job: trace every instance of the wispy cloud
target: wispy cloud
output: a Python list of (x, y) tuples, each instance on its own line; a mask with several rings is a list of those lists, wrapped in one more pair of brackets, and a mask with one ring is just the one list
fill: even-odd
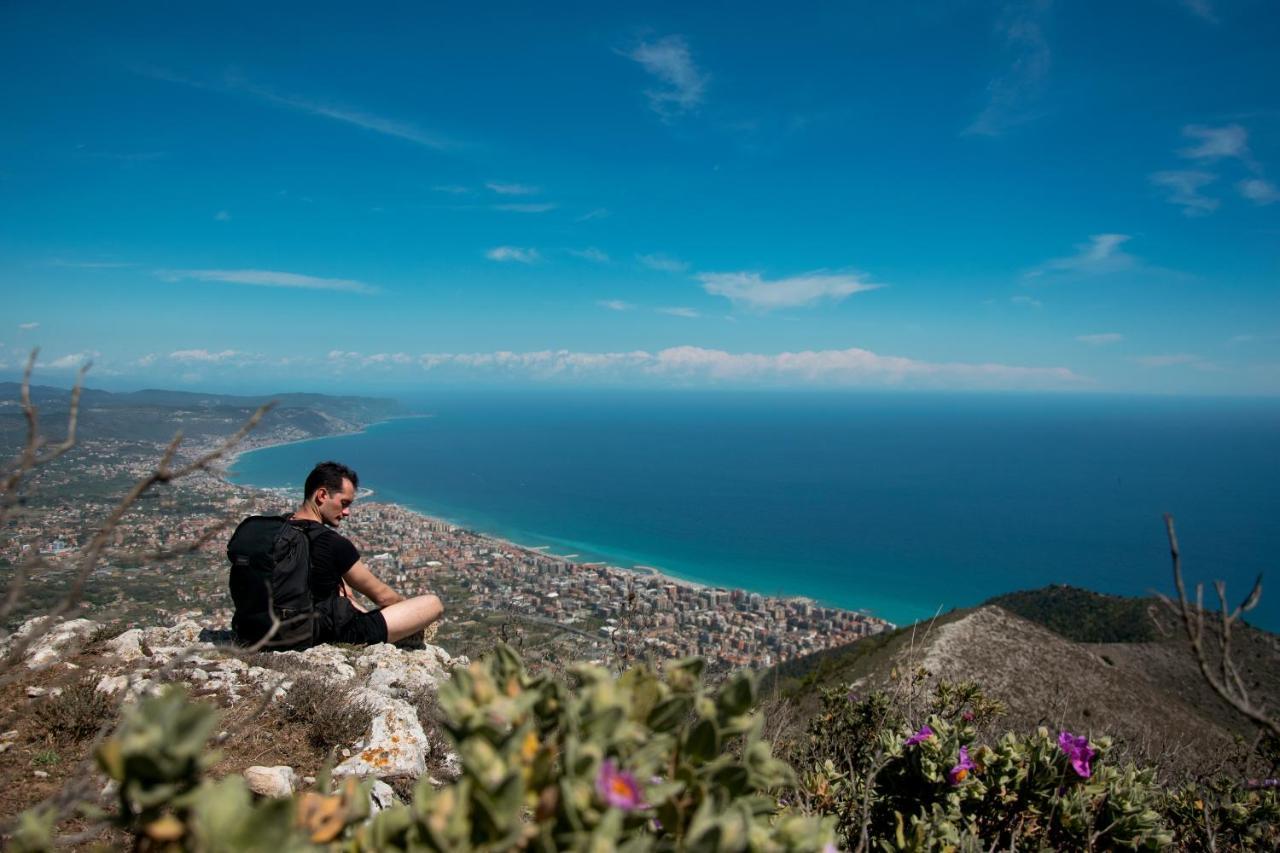
[(248, 269), (180, 269), (176, 270), (157, 270), (154, 275), (171, 282), (190, 280), (268, 287), (307, 289), (370, 294), (378, 292), (376, 287), (357, 280), (319, 277), (288, 272)]
[(465, 186), (457, 185), (437, 185), (432, 187), (433, 191), (443, 193), (455, 195), (461, 195), (470, 193), (471, 189)]
[(1123, 334), (1112, 332), (1100, 333), (1087, 334), (1076, 336), (1075, 340), (1093, 346), (1102, 346), (1120, 342), (1124, 340)]
[(670, 35), (655, 41), (641, 43), (624, 55), (640, 64), (646, 72), (655, 77), (663, 84), (661, 88), (647, 89), (645, 93), (653, 110), (666, 119), (691, 111), (703, 102), (709, 77), (695, 65), (687, 41), (681, 35)]
[(496, 210), (507, 212), (529, 213), (534, 214), (548, 212), (556, 209), (557, 205), (553, 203), (504, 203), (491, 206)]
[(1248, 147), (1248, 134), (1245, 128), (1237, 124), (1231, 124), (1220, 127), (1213, 127), (1201, 125), (1188, 125), (1183, 127), (1182, 132), (1184, 136), (1197, 141), (1196, 145), (1178, 150), (1178, 154), (1185, 158), (1211, 163), (1224, 159), (1237, 159), (1252, 169), (1257, 165)]
[(48, 362), (40, 363), (38, 367), (60, 370), (78, 369), (102, 355), (97, 351), (83, 351), (65, 355)]
[(770, 281), (763, 278), (758, 272), (705, 273), (697, 276), (707, 293), (728, 298), (735, 304), (762, 311), (812, 305), (824, 300), (840, 301), (851, 295), (880, 288), (885, 285), (869, 282), (864, 275), (849, 273), (838, 274), (819, 271)]
[(1040, 309), (1044, 307), (1043, 302), (1035, 298), (1025, 294), (1013, 295), (1010, 300), (1013, 304), (1036, 309)]
[(693, 308), (685, 307), (664, 307), (656, 310), (660, 313), (683, 318), (694, 319), (701, 317), (699, 312)]
[(615, 311), (627, 311), (632, 310), (636, 307), (634, 304), (619, 300), (599, 300), (596, 305)]
[(469, 373), (517, 374), (543, 380), (594, 378), (628, 381), (668, 383), (822, 385), (847, 386), (912, 386), (942, 388), (1015, 388), (1066, 389), (1089, 386), (1089, 382), (1068, 368), (1008, 365), (997, 363), (933, 362), (904, 357), (881, 355), (863, 348), (773, 353), (736, 353), (693, 346), (678, 346), (655, 352), (575, 352), (567, 350), (548, 350), (531, 352), (431, 353), (420, 356), (416, 362), (425, 371), (463, 371)]
[(540, 191), (539, 187), (515, 183), (489, 182), (485, 184), (486, 188), (495, 193), (502, 195), (510, 195), (519, 196), (536, 194)]
[(1146, 367), (1157, 368), (1200, 363), (1201, 359), (1198, 355), (1186, 353), (1176, 353), (1174, 354), (1164, 354), (1141, 356), (1134, 359), (1136, 363)]
[(1165, 200), (1182, 208), (1184, 214), (1188, 216), (1201, 216), (1213, 212), (1219, 205), (1219, 200), (1202, 194), (1199, 190), (1216, 180), (1216, 174), (1192, 170), (1156, 172), (1149, 177), (1152, 184), (1165, 190)]
[(609, 255), (600, 249), (593, 247), (589, 247), (585, 249), (572, 249), (568, 250), (569, 254), (582, 259), (591, 261), (595, 263), (609, 263), (610, 259)]
[(1280, 192), (1275, 185), (1264, 179), (1254, 178), (1241, 181), (1236, 185), (1241, 196), (1260, 206), (1268, 205), (1280, 200)]
[(638, 260), (645, 266), (653, 270), (670, 273), (682, 273), (687, 271), (690, 265), (685, 261), (662, 254), (643, 254), (638, 256)]
[(988, 84), (986, 106), (965, 130), (964, 134), (996, 136), (1039, 115), (1032, 107), (1040, 97), (1051, 66), (1051, 51), (1043, 30), (1050, 7), (1050, 0), (1029, 0), (1007, 6), (997, 24), (997, 32), (1002, 38), (1011, 62), (1007, 70)]
[(526, 264), (533, 264), (540, 260), (541, 256), (537, 249), (531, 248), (523, 248), (511, 246), (499, 246), (487, 251), (485, 256), (490, 260), (498, 262), (516, 262)]
[(596, 208), (578, 217), (575, 222), (584, 222), (596, 219), (606, 218), (610, 215), (610, 211), (605, 208)]
[(219, 210), (213, 217), (215, 221), (224, 222), (229, 221), (233, 218), (228, 210)]
[(228, 349), (220, 351), (211, 351), (207, 349), (189, 349), (170, 352), (168, 358), (174, 361), (186, 363), (223, 363), (233, 359), (242, 358), (248, 354), (232, 349)]
[(210, 82), (189, 78), (162, 68), (147, 66), (136, 66), (135, 71), (151, 78), (215, 92), (246, 94), (273, 105), (339, 122), (436, 150), (445, 150), (459, 147), (455, 141), (422, 128), (411, 122), (390, 118), (360, 109), (325, 100), (279, 92), (251, 81), (236, 73), (228, 73), (219, 81)]
[(33, 330), (39, 327), (39, 322), (26, 322), (18, 324), (18, 328), (21, 330)]
[(1131, 239), (1129, 235), (1112, 233), (1090, 235), (1089, 242), (1076, 245), (1077, 252), (1070, 256), (1052, 259), (1025, 272), (1024, 277), (1028, 279), (1040, 279), (1055, 275), (1099, 275), (1131, 270), (1137, 266), (1137, 259), (1122, 249), (1123, 244)]

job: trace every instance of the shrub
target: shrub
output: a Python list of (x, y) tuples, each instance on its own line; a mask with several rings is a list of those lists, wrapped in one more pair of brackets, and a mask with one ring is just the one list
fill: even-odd
[(278, 705), (279, 715), (287, 722), (305, 727), (308, 740), (317, 749), (327, 751), (355, 742), (368, 731), (373, 713), (356, 695), (351, 684), (335, 684), (315, 674), (307, 673), (296, 678), (292, 686)]
[(34, 715), (37, 723), (48, 739), (54, 742), (69, 741), (76, 744), (94, 736), (115, 717), (116, 709), (114, 701), (104, 693), (97, 691), (95, 680), (85, 677), (64, 688), (60, 694), (46, 698), (35, 706)]

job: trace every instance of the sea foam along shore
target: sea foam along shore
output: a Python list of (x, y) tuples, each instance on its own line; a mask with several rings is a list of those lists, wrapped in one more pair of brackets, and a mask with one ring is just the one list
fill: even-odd
[[(720, 587), (671, 574), (661, 568), (650, 565), (636, 564), (630, 567), (621, 566), (605, 561), (576, 559), (576, 554), (564, 555), (549, 553), (549, 545), (525, 545), (507, 538), (471, 528), (466, 525), (392, 501), (385, 501), (410, 515), (416, 516), (429, 523), (443, 524), (463, 529), (491, 546), (516, 551), (536, 560), (552, 560), (569, 563), (585, 568), (600, 566), (614, 571), (635, 573), (653, 577), (663, 582), (694, 590), (734, 588)], [(356, 429), (299, 439), (254, 441), (253, 446), (240, 448), (228, 456), (228, 463), (221, 479), (229, 485), (296, 499), (297, 493), (285, 487), (252, 486), (234, 482), (230, 477), (230, 471), (241, 455), (266, 449), (364, 433), (371, 427), (394, 420), (428, 417), (433, 415), (406, 415), (382, 419)], [(853, 609), (818, 601), (805, 596), (783, 596), (739, 588), (748, 593), (760, 595), (764, 600), (799, 601), (843, 611), (851, 611), (883, 623), (891, 629), (897, 625), (865, 610)], [(366, 499), (375, 495), (375, 490), (361, 487), (359, 497)]]

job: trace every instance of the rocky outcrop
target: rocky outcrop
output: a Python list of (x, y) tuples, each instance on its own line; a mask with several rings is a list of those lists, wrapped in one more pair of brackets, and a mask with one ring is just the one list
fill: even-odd
[[(169, 627), (131, 628), (106, 641), (89, 674), (96, 679), (96, 690), (132, 702), (170, 683), (183, 683), (195, 697), (216, 698), (229, 705), (271, 689), (277, 699), (285, 696), (301, 674), (315, 674), (335, 684), (351, 685), (353, 697), (372, 711), (372, 721), (364, 736), (341, 752), (346, 757), (333, 771), (334, 777), (353, 776), (378, 780), (399, 777), (417, 778), (427, 772), (427, 755), (442, 753), (441, 744), (432, 743), (410, 699), (435, 691), (455, 666), (469, 663), (436, 646), (408, 651), (389, 644), (353, 648), (324, 645), (305, 650), (253, 655), (246, 661), (236, 648), (209, 640), (214, 634), (193, 619), (184, 619)], [(25, 650), (24, 660), (29, 667), (77, 666), (69, 660), (102, 626), (84, 618), (54, 626)], [(250, 767), (243, 773), (251, 789), (264, 796), (286, 796), (295, 791), (299, 781), (291, 767)], [(374, 806), (395, 801), (394, 793), (385, 785), (374, 789)], [(38, 630), (30, 622), (8, 639), (5, 648)]]

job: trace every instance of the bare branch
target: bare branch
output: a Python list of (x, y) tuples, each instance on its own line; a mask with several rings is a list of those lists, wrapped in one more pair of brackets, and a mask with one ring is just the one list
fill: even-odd
[(1248, 604), (1251, 608), (1261, 595), (1261, 577), (1256, 581), (1253, 589), (1242, 605), (1233, 612), (1229, 611), (1224, 584), (1218, 582), (1216, 586), (1221, 602), (1221, 617), (1219, 630), (1220, 660), (1216, 672), (1203, 643), (1204, 613), (1202, 602), (1203, 585), (1197, 585), (1197, 599), (1194, 610), (1187, 597), (1173, 516), (1165, 513), (1164, 518), (1169, 542), (1175, 587), (1179, 593), (1175, 611), (1182, 621), (1193, 654), (1202, 676), (1213, 691), (1238, 713), (1280, 738), (1280, 721), (1273, 719), (1262, 709), (1252, 703), (1230, 657), (1231, 625)]

